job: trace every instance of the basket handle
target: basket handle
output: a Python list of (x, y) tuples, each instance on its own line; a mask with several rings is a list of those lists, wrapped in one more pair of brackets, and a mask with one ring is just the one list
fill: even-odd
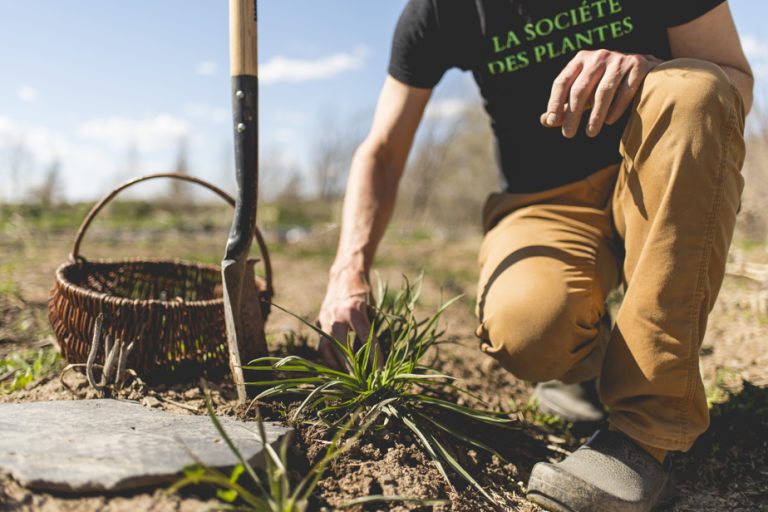
[[(138, 177), (120, 184), (93, 206), (81, 224), (76, 235), (72, 250), (69, 257), (72, 262), (84, 259), (80, 256), (80, 247), (83, 239), (92, 222), (98, 213), (119, 194), (126, 189), (141, 182), (162, 178), (176, 179), (203, 186), (220, 197), (231, 206), (235, 207), (235, 199), (222, 189), (202, 179), (182, 173), (157, 173)], [(271, 262), (268, 250), (262, 235), (258, 228), (255, 229), (255, 237), (261, 253), (265, 269), (266, 293), (269, 300), (273, 295), (273, 279)]]

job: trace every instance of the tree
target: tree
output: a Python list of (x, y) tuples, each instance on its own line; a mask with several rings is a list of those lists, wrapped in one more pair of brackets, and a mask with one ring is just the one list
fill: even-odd
[(334, 201), (343, 195), (347, 175), (355, 150), (359, 144), (361, 139), (355, 122), (350, 119), (343, 121), (333, 114), (326, 114), (320, 118), (320, 127), (313, 145), (310, 168), (316, 187), (317, 197), (324, 201)]
[[(190, 198), (190, 194), (188, 184), (180, 180), (170, 180), (168, 192), (170, 202), (177, 205), (181, 205), (187, 203)], [(189, 152), (188, 141), (186, 137), (181, 137), (178, 141), (177, 148), (176, 163), (175, 161), (174, 171), (181, 174), (189, 174)]]
[(479, 104), (467, 103), (462, 108), (443, 115), (426, 115), (401, 185), (399, 214), (408, 224), (437, 228), (446, 233), (459, 233), (466, 229), (476, 230), (480, 224), (480, 214), (483, 203), (489, 193), (498, 189), (498, 172), (492, 150), (493, 139), (487, 117)]
[(28, 170), (30, 159), (30, 154), (22, 134), (13, 138), (9, 144), (8, 163), (10, 174), (10, 201), (21, 201), (23, 194), (21, 178), (25, 170)]
[(61, 162), (59, 158), (55, 158), (48, 166), (43, 182), (38, 186), (32, 189), (31, 194), (31, 200), (35, 203), (45, 207), (49, 207), (60, 201), (63, 196), (61, 180)]
[(747, 152), (743, 173), (746, 184), (743, 194), (740, 213), (737, 219), (737, 234), (742, 237), (755, 242), (768, 242), (768, 212), (765, 207), (765, 198), (768, 194), (768, 111), (755, 105), (751, 116), (746, 138)]

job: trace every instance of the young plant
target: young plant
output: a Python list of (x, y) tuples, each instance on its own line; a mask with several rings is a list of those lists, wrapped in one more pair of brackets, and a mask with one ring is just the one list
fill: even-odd
[(61, 365), (62, 357), (54, 347), (44, 347), (35, 352), (29, 351), (12, 353), (8, 357), (0, 358), (0, 393), (11, 393), (23, 389), (31, 383), (49, 374)]
[(236, 508), (259, 512), (306, 512), (311, 495), (330, 461), (341, 453), (345, 447), (340, 447), (340, 442), (347, 430), (346, 427), (339, 430), (331, 442), (323, 457), (313, 466), (302, 480), (296, 484), (291, 481), (288, 470), (288, 458), (289, 436), (284, 438), (277, 451), (269, 444), (263, 422), (257, 410), (257, 420), (259, 436), (264, 447), (265, 468), (263, 472), (257, 471), (245, 458), (231, 439), (216, 416), (208, 390), (206, 392), (206, 405), (209, 416), (219, 434), (236, 457), (239, 463), (232, 471), (229, 476), (216, 469), (208, 467), (200, 463), (185, 469), (185, 476), (171, 487), (168, 492), (175, 492), (192, 485), (208, 484), (218, 488), (217, 497), (223, 501), (232, 504), (239, 500), (246, 506)]
[[(198, 463), (185, 469), (185, 476), (169, 488), (168, 492), (174, 493), (188, 486), (206, 484), (217, 487), (217, 497), (234, 509), (252, 512), (307, 512), (310, 498), (330, 462), (352, 446), (365, 429), (366, 424), (342, 443), (343, 438), (349, 433), (352, 425), (358, 418), (354, 416), (336, 432), (323, 457), (311, 467), (307, 474), (297, 484), (292, 482), (289, 475), (288, 451), (290, 438), (285, 436), (277, 452), (269, 443), (261, 416), (257, 409), (257, 420), (259, 435), (265, 454), (265, 466), (263, 471), (257, 471), (245, 458), (231, 439), (215, 414), (209, 393), (206, 389), (206, 405), (208, 413), (217, 431), (239, 462), (228, 476), (220, 471)], [(358, 498), (347, 502), (335, 508), (341, 509), (374, 502), (411, 502), (426, 506), (446, 504), (445, 500), (423, 500), (397, 496), (384, 496), (377, 495)], [(234, 507), (239, 500), (242, 505)]]
[(421, 290), (421, 278), (412, 284), (407, 281), (402, 289), (393, 294), (383, 285), (379, 285), (372, 322), (373, 326), (365, 342), (355, 349), (352, 339), (338, 340), (309, 323), (302, 321), (317, 333), (331, 340), (342, 355), (348, 371), (338, 371), (318, 362), (294, 355), (282, 358), (270, 357), (258, 358), (244, 368), (254, 371), (278, 371), (288, 373), (287, 378), (247, 383), (251, 385), (268, 387), (256, 399), (289, 395), (305, 397), (293, 414), (294, 421), (303, 413), (330, 428), (336, 428), (357, 414), (373, 428), (386, 428), (394, 423), (411, 430), (450, 486), (446, 464), (491, 502), (492, 498), (460, 463), (449, 447), (456, 442), (467, 444), (503, 458), (495, 449), (471, 434), (472, 428), (458, 429), (444, 418), (450, 418), (499, 426), (508, 426), (512, 422), (506, 415), (459, 405), (440, 397), (451, 390), (469, 393), (453, 384), (454, 378), (439, 372), (423, 360), (427, 352), (442, 343), (438, 322), (443, 313), (456, 299), (442, 306), (432, 317), (418, 320), (414, 314)]

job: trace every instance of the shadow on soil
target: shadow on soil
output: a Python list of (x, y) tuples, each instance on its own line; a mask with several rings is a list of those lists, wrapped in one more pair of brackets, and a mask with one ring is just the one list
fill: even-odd
[(698, 439), (691, 451), (676, 458), (675, 463), (678, 482), (681, 487), (707, 488), (722, 496), (730, 496), (734, 510), (741, 506), (748, 510), (768, 511), (768, 388), (757, 387), (745, 380), (741, 391), (728, 393), (726, 400), (713, 406), (711, 410), (711, 424), (707, 432)]

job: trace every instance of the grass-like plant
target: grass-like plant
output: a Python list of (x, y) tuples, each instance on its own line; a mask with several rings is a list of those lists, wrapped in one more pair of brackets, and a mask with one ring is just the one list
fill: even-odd
[[(441, 315), (457, 298), (442, 306), (432, 317), (417, 320), (415, 311), (421, 290), (421, 278), (414, 283), (405, 282), (404, 286), (394, 293), (384, 285), (379, 285), (373, 310), (372, 329), (366, 341), (355, 347), (352, 334), (348, 340), (338, 340), (308, 322), (301, 320), (318, 334), (332, 340), (346, 363), (347, 371), (338, 371), (318, 362), (294, 355), (282, 358), (264, 357), (255, 360), (243, 368), (253, 371), (278, 371), (287, 374), (286, 378), (252, 382), (248, 384), (269, 388), (259, 394), (256, 399), (280, 396), (304, 396), (300, 406), (293, 411), (293, 421), (302, 416), (331, 428), (337, 428), (356, 414), (374, 428), (386, 428), (394, 424), (404, 427), (413, 433), (450, 486), (446, 465), (493, 503), (492, 498), (459, 461), (451, 447), (458, 441), (503, 458), (498, 451), (471, 434), (472, 428), (457, 429), (447, 418), (507, 427), (511, 421), (505, 414), (486, 411), (459, 405), (443, 397), (452, 390), (468, 393), (455, 385), (453, 377), (441, 373), (425, 361), (426, 352), (444, 342), (438, 324)], [(381, 347), (382, 361), (375, 344)]]
[(62, 357), (54, 347), (46, 347), (35, 351), (25, 351), (13, 353), (6, 357), (0, 359), (0, 393), (11, 393), (23, 389), (31, 383), (47, 375), (61, 366)]
[[(184, 478), (175, 483), (168, 489), (168, 493), (175, 493), (186, 487), (207, 484), (217, 489), (217, 498), (228, 504), (221, 508), (254, 512), (306, 512), (310, 504), (310, 498), (330, 462), (349, 448), (365, 430), (366, 425), (350, 434), (352, 426), (358, 420), (357, 416), (350, 417), (344, 426), (338, 429), (321, 459), (314, 464), (300, 481), (296, 482), (290, 479), (288, 453), (290, 437), (285, 435), (277, 451), (269, 443), (259, 410), (256, 415), (259, 437), (264, 447), (264, 470), (257, 470), (245, 458), (227, 433), (214, 411), (209, 391), (205, 390), (207, 412), (217, 431), (239, 462), (228, 475), (201, 462), (184, 469)], [(386, 496), (375, 495), (356, 498), (335, 508), (342, 509), (374, 502), (412, 502), (422, 506), (446, 504), (446, 500), (423, 500), (397, 496)]]
[(303, 512), (307, 510), (310, 497), (330, 461), (341, 453), (340, 441), (346, 432), (346, 428), (339, 429), (323, 456), (298, 483), (292, 482), (289, 473), (288, 456), (289, 436), (285, 436), (278, 449), (274, 449), (269, 443), (261, 416), (257, 410), (258, 433), (264, 449), (264, 471), (257, 471), (242, 454), (229, 436), (213, 410), (209, 392), (206, 389), (206, 403), (208, 414), (218, 432), (238, 461), (230, 475), (206, 466), (200, 462), (185, 469), (183, 478), (169, 488), (169, 492), (176, 492), (188, 486), (206, 484), (217, 488), (217, 497), (227, 503), (242, 502), (236, 509), (257, 512)]

